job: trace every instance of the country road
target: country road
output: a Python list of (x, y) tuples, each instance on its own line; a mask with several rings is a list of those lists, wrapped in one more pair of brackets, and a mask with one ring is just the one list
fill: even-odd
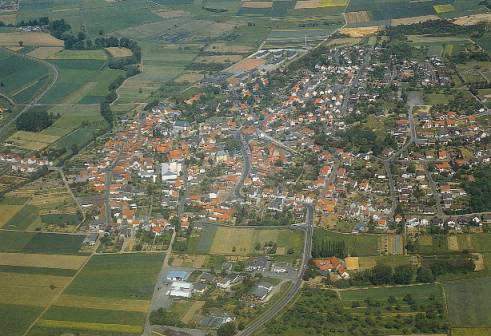
[(35, 58), (30, 56), (17, 53), (4, 48), (2, 49), (13, 55), (16, 55), (44, 65), (48, 67), (53, 73), (53, 78), (49, 85), (36, 97), (19, 112), (4, 125), (0, 129), (0, 139), (4, 136), (5, 131), (8, 130), (9, 126), (13, 123), (24, 113), (28, 111), (42, 99), (46, 94), (54, 85), (58, 81), (59, 73), (56, 67), (52, 64), (43, 60)]
[(296, 279), (283, 297), (277, 301), (265, 312), (250, 324), (243, 330), (236, 335), (240, 336), (251, 336), (280, 314), (297, 294), (301, 288), (303, 281), (303, 276), (306, 268), (311, 257), (312, 247), (313, 228), (314, 206), (311, 204), (307, 204), (306, 225), (304, 244), (304, 251), (301, 265)]

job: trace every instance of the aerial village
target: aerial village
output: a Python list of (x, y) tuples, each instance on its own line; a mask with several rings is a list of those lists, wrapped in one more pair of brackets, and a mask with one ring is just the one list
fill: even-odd
[[(88, 220), (79, 229), (88, 234), (87, 245), (93, 246), (99, 238), (99, 252), (166, 251), (172, 249), (170, 264), (158, 288), (158, 299), (152, 301), (152, 310), (167, 309), (175, 302), (203, 296), (208, 290), (221, 293), (213, 305), (207, 303), (205, 318), (199, 321), (189, 318), (188, 325), (199, 324), (212, 329), (248, 314), (246, 307), (267, 301), (297, 274), (303, 245), (303, 237), (295, 243), (255, 240), (251, 251), (236, 245), (233, 228), (252, 226), (295, 230), (304, 224), (307, 200), (315, 200), (314, 225), (343, 233), (377, 233), (383, 235), (381, 254), (405, 255), (408, 242), (430, 229), (482, 232), (484, 224), (490, 222), (491, 216), (465, 214), (469, 200), (461, 184), (459, 170), (491, 161), (491, 151), (487, 145), (489, 121), (480, 117), (487, 113), (481, 105), (450, 110), (442, 106), (428, 106), (423, 100), (423, 90), (445, 91), (453, 84), (442, 59), (435, 57), (419, 62), (393, 58), (382, 44), (326, 49), (304, 56), (302, 66), (292, 61), (290, 73), (250, 69), (245, 81), (226, 80), (180, 101), (168, 99), (142, 106), (131, 116), (122, 118), (110, 135), (97, 140), (71, 159), (66, 177)], [(37, 173), (42, 167), (53, 169), (53, 163), (41, 157), (23, 158), (14, 154), (0, 154), (1, 166), (21, 178)], [(351, 278), (350, 265), (340, 257), (313, 258), (312, 264), (329, 283)], [(240, 288), (237, 295), (226, 296), (231, 300), (246, 298), (247, 305), (231, 312), (220, 308), (222, 294), (234, 292), (233, 288)], [(216, 237), (202, 250), (206, 234), (218, 227), (231, 228), (229, 235), (222, 236), (221, 247), (216, 247)], [(206, 261), (194, 256), (208, 254)]]

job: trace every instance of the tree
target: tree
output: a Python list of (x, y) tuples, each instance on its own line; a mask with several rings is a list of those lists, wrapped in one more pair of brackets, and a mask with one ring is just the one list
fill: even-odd
[(372, 270), (371, 272), (370, 279), (371, 282), (376, 285), (385, 284), (391, 283), (393, 280), (393, 272), (392, 267), (382, 264), (377, 264)]
[(42, 130), (52, 125), (53, 121), (53, 115), (48, 113), (47, 111), (41, 111), (31, 110), (22, 114), (17, 118), (16, 122), (16, 126), (18, 130), (37, 132)]
[(236, 326), (234, 322), (231, 322), (224, 324), (218, 328), (217, 332), (217, 336), (232, 336), (235, 334), (236, 330)]
[(423, 266), (418, 269), (416, 279), (419, 282), (426, 283), (430, 283), (434, 282), (435, 278), (431, 269), (427, 267)]
[(181, 227), (180, 225), (180, 221), (179, 217), (175, 216), (171, 218), (170, 223), (174, 228), (176, 232), (179, 232)]
[(109, 124), (111, 128), (113, 125), (113, 113), (108, 102), (102, 102), (100, 105), (100, 113)]
[(394, 282), (397, 284), (408, 284), (412, 281), (414, 273), (414, 268), (410, 265), (399, 265), (395, 268), (394, 273)]

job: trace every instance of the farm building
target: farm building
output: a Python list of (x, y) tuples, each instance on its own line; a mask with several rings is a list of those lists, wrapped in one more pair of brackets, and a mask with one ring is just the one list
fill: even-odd
[(186, 280), (189, 275), (189, 272), (178, 270), (170, 270), (166, 276), (166, 280), (169, 281), (182, 281)]
[(173, 281), (167, 294), (172, 297), (189, 298), (191, 298), (193, 291), (193, 284), (188, 282), (182, 281)]

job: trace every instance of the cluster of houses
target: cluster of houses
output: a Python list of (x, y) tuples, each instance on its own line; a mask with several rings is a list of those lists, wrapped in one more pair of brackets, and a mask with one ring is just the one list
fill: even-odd
[(9, 153), (0, 153), (0, 162), (8, 164), (13, 172), (30, 174), (36, 172), (43, 167), (49, 167), (53, 166), (53, 162), (48, 160), (49, 159), (36, 157), (23, 158), (15, 154)]

